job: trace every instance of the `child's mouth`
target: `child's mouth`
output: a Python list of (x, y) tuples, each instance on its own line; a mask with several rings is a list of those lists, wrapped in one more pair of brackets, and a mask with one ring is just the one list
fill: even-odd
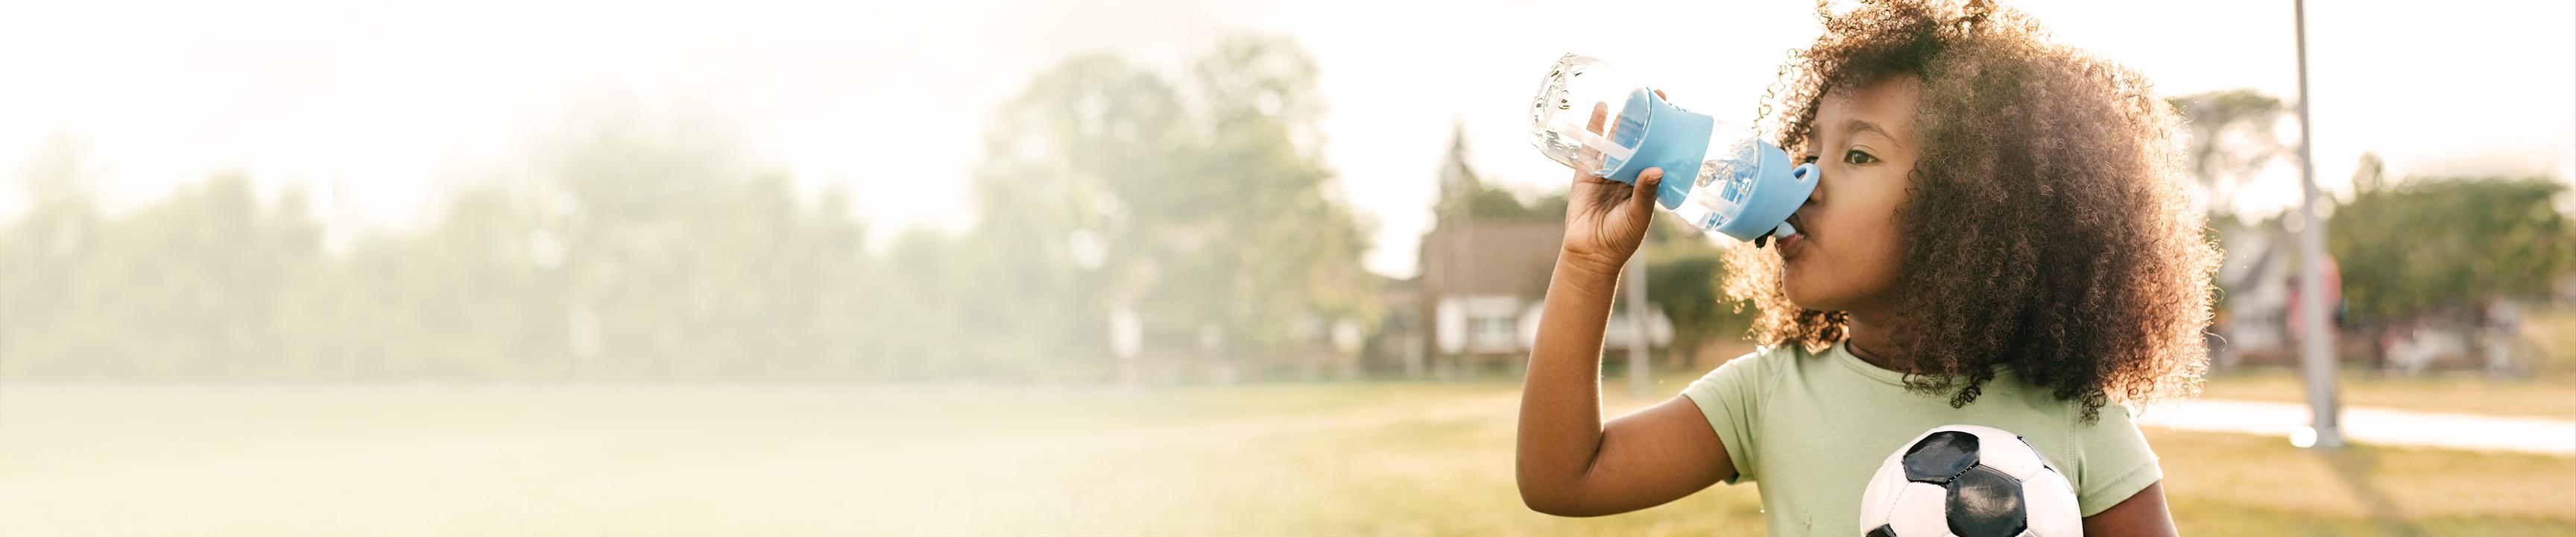
[(1783, 260), (1795, 259), (1802, 250), (1806, 239), (1806, 234), (1802, 232), (1777, 239), (1776, 245)]
[(1799, 231), (1788, 236), (1774, 238), (1773, 242), (1784, 260), (1795, 257), (1802, 249), (1808, 238), (1805, 223), (1801, 221), (1798, 214), (1793, 214), (1785, 220), (1791, 228)]

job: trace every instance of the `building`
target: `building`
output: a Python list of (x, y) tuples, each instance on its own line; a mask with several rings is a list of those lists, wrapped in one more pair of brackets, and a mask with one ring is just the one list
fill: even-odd
[[(1405, 373), (1441, 379), (1459, 379), (1501, 375), (1518, 376), (1534, 343), (1548, 283), (1562, 246), (1563, 224), (1556, 222), (1465, 222), (1447, 222), (1424, 237), (1422, 270), (1409, 294), (1398, 297), (1408, 303), (1389, 303), (1389, 310), (1405, 310), (1404, 316), (1418, 334), (1402, 352), (1416, 362), (1405, 365)], [(1614, 308), (1604, 348), (1624, 352), (1635, 338), (1624, 307)], [(1649, 344), (1667, 344), (1672, 336), (1671, 323), (1657, 310), (1651, 310)]]
[[(1441, 173), (1435, 227), (1421, 240), (1418, 276), (1384, 284), (1379, 295), (1388, 313), (1368, 347), (1369, 372), (1415, 378), (1458, 379), (1506, 375), (1518, 377), (1534, 341), (1542, 302), (1564, 237), (1562, 202), (1540, 202), (1538, 207), (1527, 206), (1507, 192), (1487, 188), (1465, 163), (1464, 144), (1453, 140), (1449, 161)], [(1635, 336), (1623, 308), (1615, 308), (1605, 343), (1610, 350), (1625, 350)], [(1650, 315), (1650, 344), (1667, 344), (1673, 335), (1670, 321), (1658, 311)]]

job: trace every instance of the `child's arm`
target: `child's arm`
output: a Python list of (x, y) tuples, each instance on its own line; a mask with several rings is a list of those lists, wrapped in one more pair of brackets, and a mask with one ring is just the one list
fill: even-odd
[(1578, 173), (1568, 212), (1566, 242), (1552, 275), (1527, 372), (1517, 439), (1517, 481), (1524, 503), (1535, 511), (1563, 516), (1597, 516), (1637, 510), (1678, 499), (1736, 474), (1734, 465), (1700, 409), (1688, 399), (1680, 396), (1602, 425), (1599, 400), (1599, 370), (1604, 332), (1620, 267), (1638, 248), (1649, 220), (1660, 170), (1648, 169), (1633, 187)]
[(2110, 508), (2083, 519), (2084, 534), (2095, 536), (2177, 536), (2177, 531), (2173, 526), (2161, 490), (2161, 482), (2150, 485)]

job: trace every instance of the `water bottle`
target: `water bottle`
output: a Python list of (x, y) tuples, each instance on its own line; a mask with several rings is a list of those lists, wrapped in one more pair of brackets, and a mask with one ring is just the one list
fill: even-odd
[(1540, 86), (1530, 109), (1532, 143), (1549, 158), (1574, 169), (1631, 185), (1643, 169), (1660, 166), (1664, 171), (1656, 203), (1698, 227), (1750, 243), (1767, 236), (1788, 237), (1797, 232), (1786, 220), (1805, 200), (1818, 183), (1813, 164), (1792, 164), (1785, 151), (1747, 129), (1674, 106), (1648, 87), (1633, 83), (1601, 60), (1577, 54), (1561, 56)]

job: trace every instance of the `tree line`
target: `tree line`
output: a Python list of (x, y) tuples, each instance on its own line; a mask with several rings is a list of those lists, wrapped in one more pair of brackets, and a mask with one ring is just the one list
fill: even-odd
[(1311, 56), (1285, 38), (1237, 37), (1220, 42), (1174, 77), (1104, 54), (1075, 55), (1035, 77), (987, 126), (984, 161), (970, 173), (975, 219), (963, 232), (913, 231), (872, 246), (845, 190), (800, 197), (787, 177), (746, 159), (719, 122), (610, 117), (531, 151), (534, 178), (473, 184), (443, 199), (435, 223), (413, 232), (368, 234), (334, 247), (304, 191), (262, 198), (246, 176), (220, 174), (132, 212), (106, 215), (84, 185), (78, 155), (48, 153), (20, 174), (30, 206), (0, 230), (0, 380), (417, 380), (421, 381), (956, 380), (1094, 381), (1112, 376), (1111, 313), (1126, 310), (1153, 329), (1178, 325), (1259, 373), (1270, 358), (1312, 344), (1312, 319), (1371, 322), (1381, 313), (1369, 294), (1378, 280), (1360, 267), (1366, 231), (1331, 187), (1338, 174), (1323, 163), (1316, 124), (1322, 113)]

